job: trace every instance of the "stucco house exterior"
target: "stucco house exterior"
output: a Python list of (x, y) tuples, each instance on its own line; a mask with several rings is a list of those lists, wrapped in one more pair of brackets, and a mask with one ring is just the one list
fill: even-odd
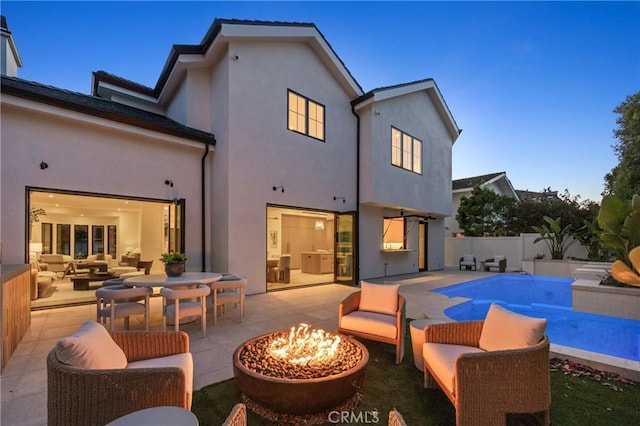
[(507, 196), (519, 200), (519, 193), (514, 188), (507, 176), (506, 172), (502, 171), (483, 175), (457, 179), (452, 181), (452, 216), (445, 218), (446, 236), (451, 237), (461, 236), (463, 233), (456, 219), (456, 215), (462, 198), (470, 196), (473, 187), (477, 185), (487, 188), (500, 195)]
[[(266, 273), (269, 260), (297, 249), (284, 222), (295, 216), (316, 217), (314, 229), (327, 235), (313, 245), (313, 250), (330, 257), (334, 281), (352, 285), (363, 279), (444, 268), (445, 218), (456, 212), (452, 205), (451, 157), (453, 144), (461, 133), (434, 80), (430, 79), (364, 91), (314, 24), (229, 20), (216, 19), (200, 44), (173, 46), (155, 87), (150, 88), (103, 71), (94, 72), (90, 96), (17, 78), (20, 60), (5, 22), (2, 43), (14, 47), (2, 51), (11, 66), (3, 67), (1, 108), (1, 222), (2, 259), (4, 263), (25, 263), (30, 243), (46, 237), (28, 221), (32, 193), (85, 196), (89, 207), (103, 199), (141, 203), (148, 212), (127, 224), (118, 212), (100, 221), (111, 224), (119, 241), (109, 246), (117, 259), (130, 243), (141, 248), (143, 254), (156, 259), (166, 248), (184, 251), (189, 258), (186, 269), (241, 273), (248, 278), (247, 294), (267, 292)], [(124, 234), (125, 227), (132, 229), (133, 238)]]

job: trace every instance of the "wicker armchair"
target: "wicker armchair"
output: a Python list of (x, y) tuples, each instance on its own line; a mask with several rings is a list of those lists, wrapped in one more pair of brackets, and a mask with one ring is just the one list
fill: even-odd
[[(48, 424), (54, 426), (91, 425), (103, 425), (126, 414), (146, 408), (160, 406), (174, 406), (190, 409), (191, 397), (188, 393), (185, 375), (181, 369), (176, 367), (121, 369), (84, 369), (69, 366), (58, 361), (55, 347), (47, 356), (48, 388), (47, 396)], [(158, 332), (130, 331), (110, 333), (115, 342), (122, 348), (129, 362), (172, 355), (189, 351), (189, 336), (183, 332)]]
[(506, 268), (507, 260), (504, 255), (497, 255), (492, 258), (488, 259), (483, 262), (484, 271), (489, 271), (493, 268), (497, 268), (500, 272), (505, 272)]
[[(425, 388), (441, 388), (456, 409), (456, 426), (471, 425), (506, 425), (506, 413), (536, 413), (540, 415), (542, 424), (548, 425), (551, 400), (549, 366), (549, 339), (545, 336), (537, 345), (528, 348), (468, 353), (460, 354), (455, 360), (455, 370), (453, 391), (433, 372), (438, 370), (430, 364), (428, 359), (424, 360)], [(478, 348), (484, 321), (465, 321), (430, 325), (425, 328), (425, 342), (451, 344)]]
[(247, 416), (246, 405), (243, 403), (237, 403), (232, 410), (226, 419), (222, 426), (247, 426)]
[[(362, 291), (356, 291), (348, 296), (340, 303), (338, 316), (339, 326), (338, 331), (343, 334), (355, 336), (370, 340), (391, 344), (396, 347), (396, 364), (401, 364), (404, 354), (405, 325), (406, 311), (406, 302), (403, 296), (397, 294), (397, 307), (394, 315), (385, 315), (377, 313), (368, 312), (360, 310)], [(393, 331), (392, 335), (385, 335), (381, 334), (380, 330), (389, 328), (389, 324), (393, 324)], [(350, 319), (355, 316), (354, 320)]]

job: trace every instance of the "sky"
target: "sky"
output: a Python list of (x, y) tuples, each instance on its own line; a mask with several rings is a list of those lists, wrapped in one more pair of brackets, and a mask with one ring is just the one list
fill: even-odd
[(154, 88), (173, 44), (199, 44), (215, 18), (300, 22), (314, 22), (364, 91), (433, 77), (462, 133), (453, 146), (453, 179), (505, 171), (515, 189), (538, 191), (548, 188), (600, 203), (606, 174), (619, 162), (612, 147), (617, 141), (613, 134), (618, 116), (612, 111), (629, 96), (640, 91), (640, 2), (468, 2), (448, 1), (266, 2), (181, 1), (39, 2), (2, 0), (0, 11), (5, 16), (23, 62), (18, 77), (86, 94), (90, 93), (92, 71), (102, 70)]

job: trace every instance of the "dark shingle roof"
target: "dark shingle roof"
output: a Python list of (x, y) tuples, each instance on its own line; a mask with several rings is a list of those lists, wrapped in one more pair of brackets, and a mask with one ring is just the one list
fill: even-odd
[(484, 175), (453, 180), (452, 183), (452, 189), (455, 190), (468, 188), (472, 188), (476, 185), (481, 185), (501, 175), (505, 174), (505, 172), (498, 172)]
[(207, 144), (215, 145), (215, 136), (211, 133), (185, 126), (164, 116), (108, 100), (46, 85), (13, 77), (2, 76), (0, 90), (4, 94), (8, 94), (43, 103), (135, 126)]
[[(270, 21), (250, 20), (230, 19), (216, 18), (203, 38), (200, 44), (174, 44), (171, 49), (157, 82), (153, 89), (140, 85), (145, 91), (151, 90), (154, 97), (158, 96), (167, 82), (168, 78), (180, 55), (185, 54), (204, 54), (209, 48), (222, 29), (222, 24), (243, 25), (270, 26), (275, 27), (305, 27), (314, 28), (334, 54), (354, 82), (362, 93), (362, 89), (349, 70), (319, 29), (313, 23)], [(122, 87), (129, 88), (138, 91), (132, 85), (138, 84), (102, 71), (98, 71), (98, 76), (110, 76), (111, 82)], [(117, 84), (118, 81), (124, 84)]]

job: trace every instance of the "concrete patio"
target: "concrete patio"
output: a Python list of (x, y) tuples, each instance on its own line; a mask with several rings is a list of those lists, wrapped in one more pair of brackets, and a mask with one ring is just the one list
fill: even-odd
[[(194, 389), (232, 378), (232, 352), (243, 342), (258, 335), (273, 331), (287, 329), (301, 322), (332, 331), (337, 331), (337, 312), (340, 301), (356, 289), (352, 287), (333, 284), (247, 296), (244, 321), (240, 322), (239, 309), (229, 307), (214, 327), (211, 310), (208, 314), (207, 338), (202, 337), (199, 321), (180, 327), (189, 333), (191, 350), (194, 357)], [(1, 374), (1, 414), (0, 423), (4, 425), (41, 426), (46, 425), (47, 381), (45, 358), (60, 337), (68, 336), (77, 330), (86, 320), (95, 319), (95, 304), (38, 311), (32, 312), (32, 325)], [(446, 270), (403, 276), (391, 277), (370, 281), (388, 283), (397, 282), (401, 284), (400, 292), (407, 300), (407, 317), (445, 319), (443, 310), (466, 299), (449, 299), (445, 296), (431, 293), (432, 289), (492, 275), (492, 273)], [(162, 330), (162, 322), (160, 314), (162, 301), (160, 297), (154, 297), (151, 302), (151, 330)], [(144, 329), (142, 318), (131, 317), (131, 329)]]

